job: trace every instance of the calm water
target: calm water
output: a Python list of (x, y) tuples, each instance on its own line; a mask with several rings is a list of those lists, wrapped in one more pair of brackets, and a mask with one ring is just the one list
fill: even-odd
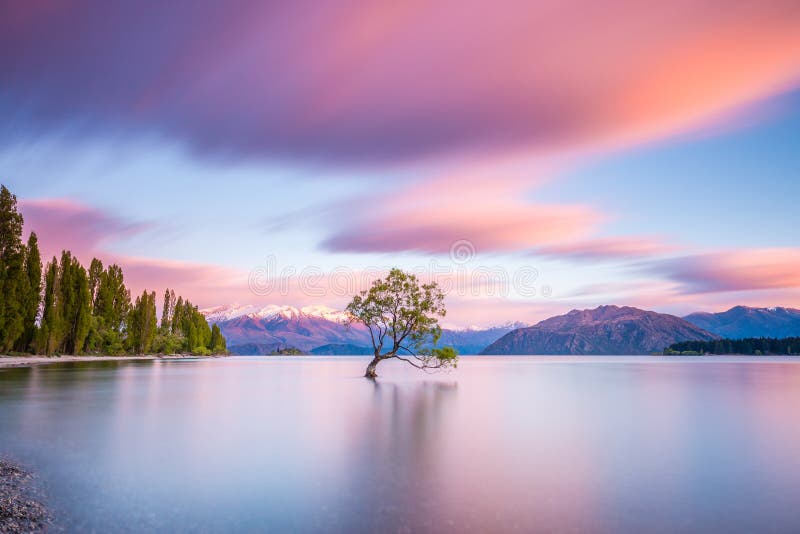
[(655, 358), (464, 358), (457, 372), (429, 375), (399, 365), (381, 364), (382, 377), (376, 385), (360, 377), (367, 362), (364, 358), (252, 358), (205, 361), (99, 362), (0, 370), (0, 451), (38, 472), (59, 526), (69, 531), (299, 531), (362, 532), (427, 531), (445, 532), (566, 531), (603, 532), (800, 531), (800, 364), (713, 360), (670, 360)]

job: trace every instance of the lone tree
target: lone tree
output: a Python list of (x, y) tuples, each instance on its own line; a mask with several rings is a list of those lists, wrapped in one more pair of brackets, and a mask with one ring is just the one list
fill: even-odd
[(436, 348), (441, 332), (438, 319), (445, 316), (444, 295), (436, 283), (421, 284), (415, 276), (394, 267), (385, 278), (376, 280), (369, 289), (354, 297), (346, 309), (350, 317), (349, 322), (361, 322), (369, 329), (375, 356), (366, 369), (365, 378), (377, 378), (377, 366), (381, 361), (396, 358), (420, 369), (442, 369), (456, 366), (458, 357), (456, 351), (451, 347)]

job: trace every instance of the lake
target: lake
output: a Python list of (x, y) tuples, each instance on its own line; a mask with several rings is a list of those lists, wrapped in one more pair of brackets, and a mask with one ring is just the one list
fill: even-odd
[(430, 375), (391, 361), (382, 363), (377, 384), (360, 377), (368, 360), (355, 357), (241, 357), (209, 360), (88, 362), (0, 370), (0, 453), (36, 472), (58, 526), (68, 531), (250, 532), (565, 532), (798, 532), (800, 527), (800, 364), (782, 359), (614, 357), (464, 357), (456, 371)]

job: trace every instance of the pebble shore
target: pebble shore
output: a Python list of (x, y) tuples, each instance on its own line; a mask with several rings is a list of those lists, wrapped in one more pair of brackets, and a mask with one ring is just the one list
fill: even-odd
[(0, 459), (0, 532), (4, 533), (43, 532), (47, 529), (50, 519), (47, 509), (41, 502), (41, 497), (33, 484), (33, 476), (22, 468), (8, 461)]

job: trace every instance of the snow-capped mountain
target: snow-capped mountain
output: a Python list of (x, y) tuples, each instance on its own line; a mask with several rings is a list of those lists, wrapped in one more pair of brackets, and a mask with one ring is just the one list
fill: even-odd
[(316, 305), (299, 308), (287, 305), (276, 305), (258, 306), (234, 304), (200, 310), (206, 317), (209, 322), (218, 324), (228, 341), (228, 347), (231, 352), (239, 354), (269, 354), (283, 349), (294, 348), (306, 352), (323, 345), (350, 345), (363, 347), (370, 346), (369, 334), (366, 328), (361, 324), (346, 325), (347, 313), (324, 306)]
[(331, 321), (341, 322), (346, 321), (348, 317), (346, 313), (321, 305), (315, 305), (299, 308), (287, 305), (270, 305), (264, 306), (232, 304), (208, 308), (199, 310), (210, 323), (219, 323), (245, 316), (255, 319), (268, 319), (281, 317), (287, 319), (298, 318), (302, 316), (322, 318)]
[(204, 315), (210, 324), (226, 321), (245, 315), (257, 312), (261, 308), (253, 305), (247, 305), (243, 306), (238, 304), (232, 304), (228, 305), (224, 305), (202, 309), (198, 311)]
[[(217, 323), (228, 340), (229, 351), (240, 354), (268, 354), (287, 348), (295, 348), (305, 352), (334, 350), (337, 346), (351, 353), (362, 353), (372, 345), (368, 330), (361, 323), (346, 324), (348, 316), (345, 312), (320, 305), (306, 306), (301, 308), (285, 305), (273, 305), (263, 306), (232, 304), (199, 310), (210, 323)], [(443, 329), (441, 344), (454, 346), (461, 354), (475, 354), (508, 332), (528, 325), (523, 323), (510, 323), (490, 328), (470, 327), (466, 329)]]

